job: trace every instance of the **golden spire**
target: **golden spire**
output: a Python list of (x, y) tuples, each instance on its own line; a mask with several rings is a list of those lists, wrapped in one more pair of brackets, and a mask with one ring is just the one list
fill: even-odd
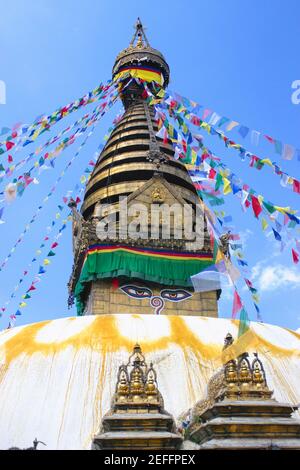
[(146, 379), (145, 390), (146, 395), (157, 395), (158, 392), (156, 384), (156, 373), (153, 368), (153, 364), (151, 363), (150, 362), (150, 367), (147, 373)]
[(144, 46), (150, 47), (150, 45), (145, 33), (143, 26), (139, 17), (138, 16), (135, 26), (135, 32), (131, 41), (130, 44), (131, 47), (134, 47), (135, 40), (137, 39), (136, 47), (141, 47), (139, 48), (146, 47)]
[(121, 400), (125, 400), (127, 396), (128, 398), (129, 392), (129, 381), (127, 372), (126, 367), (125, 365), (121, 365), (119, 369), (118, 378), (116, 389), (116, 391)]
[(148, 366), (139, 344), (135, 344), (132, 354), (129, 357), (127, 365), (122, 364), (119, 368), (117, 379), (116, 390), (113, 400), (112, 407), (114, 411), (118, 410), (122, 410), (122, 412), (133, 412), (139, 409), (146, 409), (153, 408), (160, 412), (163, 408), (163, 400), (157, 385), (157, 377), (152, 362), (148, 368)]
[(267, 387), (266, 377), (263, 365), (256, 352), (254, 355), (254, 359), (251, 365), (248, 357), (248, 353), (244, 353), (236, 360), (231, 360), (226, 363), (224, 367), (224, 389), (223, 398), (232, 399), (271, 399), (273, 392)]
[(238, 363), (238, 374), (240, 386), (241, 393), (244, 393), (248, 391), (251, 385), (252, 379), (252, 373), (250, 364), (248, 359), (247, 358), (248, 354), (244, 354), (240, 359)]

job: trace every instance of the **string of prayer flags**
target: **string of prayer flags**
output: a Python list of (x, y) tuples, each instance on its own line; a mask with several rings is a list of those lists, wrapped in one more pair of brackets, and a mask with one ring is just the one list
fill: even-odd
[[(95, 124), (99, 122), (99, 121), (110, 107), (113, 105), (118, 95), (114, 90), (114, 92), (111, 99), (105, 103), (104, 107), (102, 107), (95, 113), (93, 115), (85, 126), (76, 130), (76, 132), (69, 137), (65, 139), (59, 144), (56, 147), (53, 151), (48, 153), (44, 155), (44, 159), (41, 165), (44, 165), (46, 159), (51, 161), (51, 159), (56, 158), (64, 150), (75, 142), (77, 138), (84, 134), (88, 127)], [(39, 161), (34, 164), (22, 177), (15, 180), (6, 187), (5, 194), (7, 200), (11, 202), (18, 196), (22, 196), (25, 190), (34, 180), (31, 176), (31, 173), (40, 165)]]
[[(50, 128), (59, 121), (75, 111), (106, 96), (107, 93), (114, 85), (110, 79), (106, 84), (101, 84), (93, 90), (86, 94), (82, 97), (70, 103), (59, 108), (49, 115), (47, 116), (43, 115), (36, 118), (33, 124), (20, 127), (18, 130), (12, 131), (5, 141), (0, 142), (0, 155), (12, 149), (16, 144), (13, 140), (19, 139), (17, 145), (25, 146), (35, 141), (37, 137)], [(5, 133), (2, 131), (1, 135)]]
[(282, 186), (289, 189), (291, 188), (296, 193), (300, 194), (300, 181), (284, 172), (275, 161), (273, 162), (267, 158), (262, 159), (247, 150), (239, 144), (228, 138), (223, 131), (218, 130), (213, 127), (213, 123), (203, 121), (195, 116), (191, 111), (174, 100), (173, 96), (166, 94), (166, 99), (159, 104), (167, 109), (172, 113), (175, 111), (183, 114), (185, 118), (191, 122), (194, 125), (203, 129), (211, 135), (219, 137), (227, 148), (232, 148), (238, 151), (243, 162), (246, 156), (250, 160), (249, 167), (261, 170), (266, 165), (272, 167), (276, 175), (280, 177)]
[[(226, 131), (231, 131), (234, 129), (244, 138), (250, 136), (253, 144), (258, 145), (260, 136), (264, 137), (265, 140), (271, 144), (275, 153), (280, 155), (284, 160), (291, 160), (296, 154), (299, 159), (300, 150), (291, 145), (283, 143), (283, 142), (259, 131), (250, 129), (249, 127), (227, 117), (220, 115), (214, 111), (203, 106), (187, 98), (183, 97), (179, 93), (174, 93), (175, 99), (182, 105), (193, 110), (193, 113), (198, 115), (201, 109), (203, 108), (202, 120), (204, 121), (210, 117), (209, 124), (215, 126), (220, 129), (226, 125)], [(165, 99), (167, 99), (171, 96), (166, 92), (160, 96)], [(170, 98), (174, 101), (174, 98)]]
[(79, 147), (76, 153), (72, 157), (62, 172), (56, 180), (51, 190), (43, 200), (31, 218), (29, 223), (27, 223), (24, 229), (21, 233), (6, 257), (0, 265), (0, 272), (5, 267), (15, 251), (17, 247), (23, 240), (25, 236), (30, 229), (32, 225), (36, 220), (45, 205), (49, 200), (55, 193), (57, 189), (59, 184), (65, 175), (67, 171), (73, 163), (80, 153), (81, 150), (86, 143), (91, 134), (95, 130), (93, 129), (86, 137), (85, 139)]
[[(34, 258), (33, 257), (25, 270), (23, 270), (23, 273), (13, 291), (10, 295), (9, 300), (5, 302), (1, 309), (2, 313), (6, 311), (7, 307), (12, 299), (16, 296), (16, 293), (28, 274), (29, 270), (32, 266), (37, 260), (40, 255), (42, 254), (42, 250), (45, 246), (45, 242), (44, 244), (45, 239), (49, 240), (49, 237), (44, 237), (43, 242), (39, 245), (39, 249), (37, 250), (36, 250)], [(55, 224), (55, 221), (52, 221), (51, 225), (51, 229)], [(22, 298), (27, 299), (29, 294), (28, 295), (28, 291), (25, 296)], [(63, 211), (64, 207), (60, 205), (60, 211)], [(42, 268), (43, 267), (40, 267), (40, 272)], [(35, 289), (30, 289), (33, 290)]]
[[(51, 257), (56, 256), (55, 250), (59, 245), (58, 240), (67, 226), (67, 221), (72, 220), (71, 213), (70, 211), (67, 218), (62, 221), (62, 224), (50, 246), (50, 250), (46, 251), (46, 256), (43, 261), (39, 266), (38, 272), (36, 277), (25, 294), (21, 295), (23, 300), (19, 306), (19, 308), (23, 308), (28, 305), (24, 301), (31, 298), (30, 292), (36, 290), (35, 283), (40, 280), (40, 276), (47, 272), (46, 268), (51, 264)], [(0, 311), (0, 318), (7, 309), (12, 299), (15, 298), (17, 291), (25, 279), (33, 263), (37, 262), (38, 258), (42, 254), (42, 250), (47, 248), (46, 244), (51, 238), (47, 235), (43, 237), (43, 238), (38, 250), (36, 250), (36, 254), (29, 264), (26, 270), (23, 270), (23, 274), (14, 290), (10, 296), (8, 301), (6, 301)], [(73, 201), (76, 205), (81, 202), (80, 195), (84, 190), (84, 186), (80, 188), (78, 184), (76, 184), (73, 190), (67, 192), (66, 196), (63, 196), (64, 205), (59, 204), (58, 206), (59, 212), (55, 214), (55, 219), (52, 220), (50, 227), (50, 231), (56, 223), (58, 213), (61, 216), (63, 212), (68, 206), (69, 201)], [(94, 168), (95, 164), (93, 160), (90, 160), (88, 165), (85, 170), (85, 173), (91, 174)], [(73, 192), (77, 191), (80, 189), (74, 200), (70, 197)], [(116, 124), (108, 130), (112, 132), (114, 129)], [(20, 309), (14, 315), (21, 315)], [(14, 326), (16, 318), (11, 324), (11, 327)], [(92, 130), (90, 134), (91, 136)]]
[[(215, 177), (216, 183), (215, 189), (219, 189), (224, 183), (224, 178), (227, 178), (233, 185), (236, 180), (240, 182), (234, 186), (238, 189), (233, 192), (241, 201), (242, 208), (247, 209), (251, 204), (251, 196), (256, 192), (248, 186), (242, 183), (241, 180), (236, 178), (236, 177), (227, 166), (221, 163), (220, 159), (216, 158), (208, 148), (204, 147), (203, 140), (199, 144), (202, 150), (201, 164), (205, 164), (207, 168), (212, 167), (215, 173), (213, 176)], [(276, 213), (276, 211), (288, 216), (291, 220), (293, 218), (296, 220), (290, 222), (288, 227), (291, 228), (295, 225), (300, 223), (300, 219), (294, 215), (295, 211), (288, 208), (281, 207), (265, 201), (263, 196), (259, 195), (253, 201), (253, 209), (255, 210), (257, 218), (260, 214), (262, 208), (267, 210), (267, 216), (273, 224), (275, 219), (270, 214)], [(169, 123), (164, 114), (156, 106), (156, 110), (162, 124), (168, 130)], [(185, 144), (180, 151), (179, 155), (183, 162), (186, 163), (190, 161), (185, 152), (185, 148), (189, 147)], [(172, 115), (176, 120), (178, 116), (172, 109)], [(180, 129), (182, 126), (182, 119), (178, 119)], [(179, 144), (183, 144), (183, 138)], [(278, 233), (278, 228), (276, 224), (276, 231)], [(278, 241), (282, 240), (277, 237)], [(294, 221), (293, 225), (290, 224)]]
[[(12, 174), (25, 165), (31, 160), (51, 145), (55, 143), (59, 140), (66, 134), (76, 127), (81, 125), (83, 122), (83, 125), (76, 131), (81, 132), (88, 126), (90, 121), (94, 119), (95, 113), (102, 111), (105, 106), (105, 103), (100, 103), (92, 112), (86, 114), (72, 124), (67, 127), (61, 131), (56, 135), (47, 141), (41, 146), (20, 161), (16, 163), (16, 164), (5, 169), (1, 163), (0, 168), (0, 181), (2, 181), (4, 177), (10, 177)], [(46, 169), (50, 169), (46, 165), (47, 161), (51, 160), (49, 164), (53, 166), (53, 162), (49, 153), (45, 153), (45, 155), (43, 156), (33, 164), (33, 168), (38, 168), (40, 172)]]
[[(111, 107), (114, 101), (109, 101), (106, 106), (101, 112), (101, 114), (97, 114), (97, 118), (92, 128), (86, 136), (83, 142), (81, 143), (76, 152), (72, 157), (60, 175), (55, 182), (51, 190), (44, 199), (41, 205), (37, 209), (33, 215), (30, 221), (25, 227), (23, 231), (20, 235), (7, 256), (0, 265), (0, 272), (6, 266), (10, 258), (11, 258), (17, 247), (22, 241), (25, 235), (30, 229), (31, 226), (35, 221), (47, 201), (52, 197), (56, 190), (58, 185), (64, 176), (75, 160), (79, 155), (82, 149), (86, 144), (88, 140), (93, 133), (96, 125), (99, 121), (100, 117), (104, 116), (105, 112)], [(84, 176), (84, 180), (82, 183), (82, 176), (81, 179), (82, 184), (87, 180), (86, 176)], [(85, 171), (90, 172), (88, 166)]]
[[(247, 286), (252, 295), (252, 298), (257, 315), (260, 320), (261, 320), (257, 303), (259, 299), (257, 297), (257, 289), (254, 288), (250, 280), (243, 278)], [(203, 194), (199, 190), (201, 187), (197, 181), (201, 181), (201, 177), (199, 180), (196, 176), (195, 178), (196, 174), (188, 170), (191, 177), (194, 182), (195, 187), (197, 190), (197, 192)], [(231, 278), (233, 283), (234, 283), (237, 278), (238, 280), (239, 274), (238, 270), (236, 270), (238, 274), (237, 276), (231, 277), (228, 264), (232, 265), (228, 260), (227, 265), (227, 271)], [(248, 266), (248, 263), (242, 259), (238, 259), (239, 263), (243, 266)], [(232, 234), (230, 238), (233, 240), (238, 240), (240, 236)], [(204, 194), (206, 198), (208, 197), (210, 198), (212, 194), (204, 190)], [(161, 120), (166, 127), (168, 131), (168, 124), (165, 119), (162, 118)], [(225, 219), (227, 223), (232, 221), (232, 217), (230, 216)], [(197, 279), (197, 274), (193, 283), (193, 285), (195, 281), (196, 288), (198, 286)], [(214, 171), (213, 177), (215, 177), (218, 172)], [(239, 252), (239, 258), (242, 258), (242, 254)], [(218, 218), (221, 225), (224, 223)], [(205, 179), (206, 174), (203, 175)], [(216, 186), (214, 189), (218, 189)], [(224, 213), (222, 217), (225, 217)], [(188, 167), (190, 165), (185, 165)], [(191, 164), (190, 166), (193, 168)], [(210, 204), (212, 205), (210, 200)], [(210, 282), (212, 281), (210, 278)], [(174, 147), (174, 142), (173, 145)]]

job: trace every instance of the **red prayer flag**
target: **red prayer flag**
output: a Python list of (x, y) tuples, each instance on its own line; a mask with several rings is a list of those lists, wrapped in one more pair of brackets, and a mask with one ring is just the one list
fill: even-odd
[(13, 147), (14, 147), (15, 144), (13, 142), (9, 141), (7, 141), (6, 144), (6, 149), (9, 150)]
[(112, 287), (113, 289), (117, 289), (119, 286), (119, 282), (118, 278), (113, 278), (112, 281)]
[(209, 177), (210, 179), (214, 179), (216, 174), (216, 172), (212, 167), (209, 172)]
[(259, 201), (257, 197), (253, 195), (251, 196), (252, 200), (252, 207), (256, 218), (258, 218), (259, 215), (262, 211), (262, 209)]
[(33, 286), (35, 285), (31, 285), (31, 286), (28, 290), (27, 292), (32, 291), (37, 289)]
[(232, 318), (235, 318), (236, 316), (236, 315), (242, 307), (242, 302), (240, 297), (237, 291), (235, 289), (233, 303), (232, 314)]
[(264, 135), (264, 136), (270, 143), (274, 143), (275, 141), (273, 138), (267, 135)]
[(293, 191), (299, 194), (300, 194), (300, 181), (299, 181), (295, 179), (293, 181)]
[(296, 264), (299, 262), (299, 255), (293, 248), (292, 251), (293, 262)]
[(168, 143), (168, 135), (166, 130), (165, 129), (164, 134), (163, 143), (166, 144)]
[(230, 234), (229, 239), (234, 241), (239, 240), (240, 240), (240, 236), (237, 234)]
[(56, 248), (58, 245), (57, 241), (56, 243), (55, 241), (51, 246), (52, 249)]

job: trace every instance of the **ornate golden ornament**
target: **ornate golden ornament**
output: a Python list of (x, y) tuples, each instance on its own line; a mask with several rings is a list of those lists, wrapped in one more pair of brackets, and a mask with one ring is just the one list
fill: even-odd
[(163, 203), (165, 198), (164, 192), (162, 191), (160, 187), (156, 186), (152, 191), (151, 194), (152, 202), (155, 203)]

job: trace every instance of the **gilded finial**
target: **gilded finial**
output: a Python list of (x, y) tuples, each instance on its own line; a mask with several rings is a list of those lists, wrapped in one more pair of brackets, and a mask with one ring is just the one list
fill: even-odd
[(267, 384), (265, 371), (263, 365), (261, 361), (258, 357), (258, 353), (254, 353), (255, 358), (252, 363), (253, 377), (253, 382), (257, 389), (268, 389)]
[(125, 365), (121, 365), (119, 369), (118, 378), (116, 389), (116, 392), (119, 398), (124, 398), (128, 396), (129, 392), (129, 383), (127, 371)]
[(135, 367), (131, 373), (130, 380), (130, 390), (133, 395), (138, 395), (142, 394), (144, 390), (144, 386), (142, 378), (142, 373), (141, 369), (137, 366), (133, 366)]
[[(139, 17), (138, 17), (134, 27), (135, 27), (135, 32), (131, 41), (130, 44), (131, 47), (139, 47), (141, 48), (146, 46), (150, 47), (150, 45), (147, 38), (141, 21)], [(136, 46), (134, 45), (137, 39)]]
[(156, 384), (156, 374), (153, 368), (153, 364), (151, 363), (150, 362), (150, 367), (147, 374), (145, 388), (145, 393), (148, 395), (157, 395), (158, 392)]
[(245, 390), (246, 392), (249, 388), (249, 385), (252, 380), (252, 376), (251, 367), (249, 361), (245, 355), (240, 359), (238, 366), (238, 375), (240, 384), (241, 392), (242, 394)]
[(230, 346), (232, 343), (233, 345), (234, 340), (232, 335), (228, 332), (224, 340), (224, 343), (223, 350)]
[(239, 393), (238, 380), (237, 366), (236, 361), (232, 360), (226, 364), (224, 372), (226, 390), (226, 394), (227, 398), (236, 396)]

